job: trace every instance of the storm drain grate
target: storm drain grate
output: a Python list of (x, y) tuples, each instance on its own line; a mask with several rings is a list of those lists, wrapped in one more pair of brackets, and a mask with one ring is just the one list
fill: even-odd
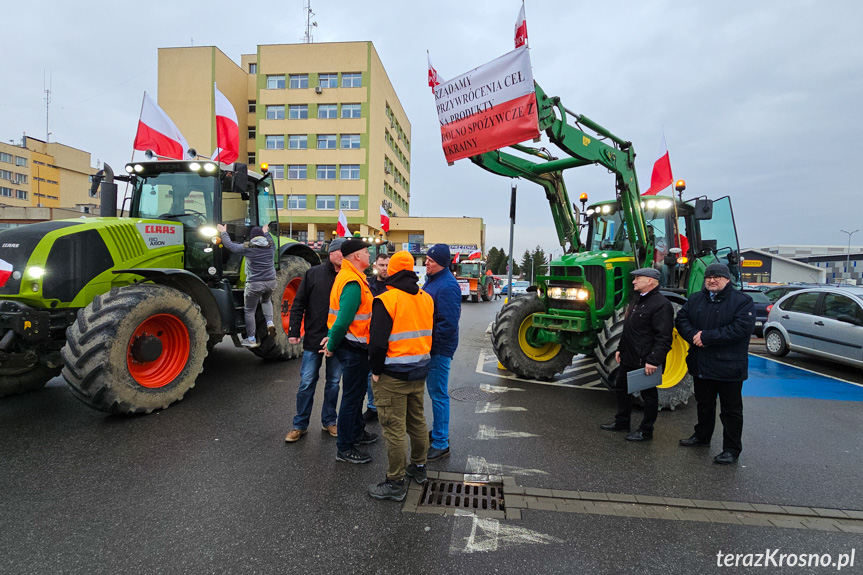
[(430, 479), (424, 486), (419, 506), (456, 508), (468, 510), (493, 510), (504, 511), (505, 507), (503, 491), (501, 484), (479, 483), (472, 483), (460, 481), (455, 481)]

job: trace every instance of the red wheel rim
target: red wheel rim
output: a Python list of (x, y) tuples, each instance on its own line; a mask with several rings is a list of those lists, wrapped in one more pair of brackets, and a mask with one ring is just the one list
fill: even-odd
[[(129, 341), (127, 348), (127, 367), (134, 380), (145, 388), (159, 388), (169, 384), (181, 373), (188, 361), (191, 345), (188, 329), (178, 317), (168, 314), (157, 314), (145, 320), (136, 328)], [(162, 352), (154, 361), (141, 362), (134, 359), (132, 353), (132, 345), (137, 339), (147, 336), (154, 337), (160, 340), (162, 347)]]
[[(301, 282), (301, 278), (298, 277), (289, 282), (286, 286), (282, 295), (281, 312), (281, 321), (283, 329), (286, 334), (289, 332), (290, 318), (290, 311), (299, 286)], [(301, 336), (304, 335), (304, 321), (301, 327)]]

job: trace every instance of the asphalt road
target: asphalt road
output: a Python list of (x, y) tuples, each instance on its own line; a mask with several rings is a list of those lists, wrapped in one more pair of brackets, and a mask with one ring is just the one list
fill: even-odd
[[(295, 445), (283, 442), (294, 410), (300, 362), (267, 363), (225, 341), (207, 360), (205, 373), (183, 401), (162, 412), (138, 417), (107, 416), (81, 405), (56, 379), (41, 392), (0, 400), (0, 570), (4, 573), (601, 573), (685, 573), (730, 571), (717, 566), (717, 552), (754, 553), (776, 548), (795, 553), (856, 553), (856, 565), (841, 572), (863, 572), (863, 534), (815, 530), (524, 509), (519, 520), (480, 520), (472, 516), (443, 516), (405, 512), (399, 503), (374, 501), (364, 494), (367, 485), (384, 478), (386, 454), (381, 443), (370, 446), (371, 465), (351, 465), (335, 461), (335, 440), (319, 430), (320, 388), (309, 434)], [(719, 467), (710, 460), (722, 447), (718, 433), (710, 450), (678, 448), (677, 440), (690, 435), (695, 418), (694, 404), (660, 415), (653, 443), (628, 444), (621, 435), (599, 431), (598, 425), (613, 418), (614, 397), (597, 387), (589, 365), (576, 367), (563, 386), (519, 381), (496, 369), (485, 330), (501, 303), (463, 304), (461, 341), (450, 380), (450, 391), (472, 387), (466, 401), (451, 401), (451, 457), (430, 464), (431, 471), (475, 472), (479, 463), (514, 478), (519, 486), (675, 498), (861, 510), (863, 402), (799, 397), (746, 397), (743, 453), (737, 466)], [(777, 572), (820, 572), (832, 569), (773, 569)]]

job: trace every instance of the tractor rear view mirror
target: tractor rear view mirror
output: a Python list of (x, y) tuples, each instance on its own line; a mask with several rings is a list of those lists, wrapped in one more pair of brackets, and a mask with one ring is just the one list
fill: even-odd
[(701, 240), (702, 252), (703, 254), (710, 253), (715, 253), (717, 250), (717, 239), (711, 239), (707, 240)]
[(712, 219), (713, 213), (713, 201), (709, 199), (696, 199), (694, 215), (695, 220), (708, 220)]
[(231, 192), (240, 193), (244, 200), (248, 200), (248, 168), (246, 164), (239, 163), (235, 163), (232, 181)]

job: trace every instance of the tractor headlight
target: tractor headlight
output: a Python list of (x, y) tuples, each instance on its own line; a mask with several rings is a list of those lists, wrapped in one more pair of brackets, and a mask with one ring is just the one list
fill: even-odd
[(553, 287), (548, 289), (548, 296), (553, 299), (563, 299), (562, 297), (563, 293), (563, 289), (559, 287)]
[(34, 279), (39, 279), (43, 277), (45, 273), (45, 269), (37, 266), (32, 266), (26, 269), (29, 278)]
[(214, 163), (205, 163), (203, 167), (206, 172), (211, 173), (215, 171), (217, 167)]
[(586, 301), (589, 297), (589, 293), (587, 290), (583, 289), (578, 289), (576, 292), (576, 297), (575, 299), (579, 301)]
[(656, 203), (657, 208), (660, 209), (667, 209), (671, 207), (672, 206), (672, 202), (668, 200), (664, 199), (662, 200), (658, 200)]
[(554, 299), (576, 301), (586, 301), (589, 297), (589, 293), (586, 289), (575, 287), (566, 288), (558, 287), (549, 287), (547, 293), (549, 298)]
[(191, 170), (196, 172), (201, 170), (201, 165), (197, 162), (192, 162), (192, 163), (188, 165)]
[(216, 228), (209, 226), (203, 226), (199, 228), (199, 232), (202, 236), (210, 238), (218, 236), (220, 234)]

